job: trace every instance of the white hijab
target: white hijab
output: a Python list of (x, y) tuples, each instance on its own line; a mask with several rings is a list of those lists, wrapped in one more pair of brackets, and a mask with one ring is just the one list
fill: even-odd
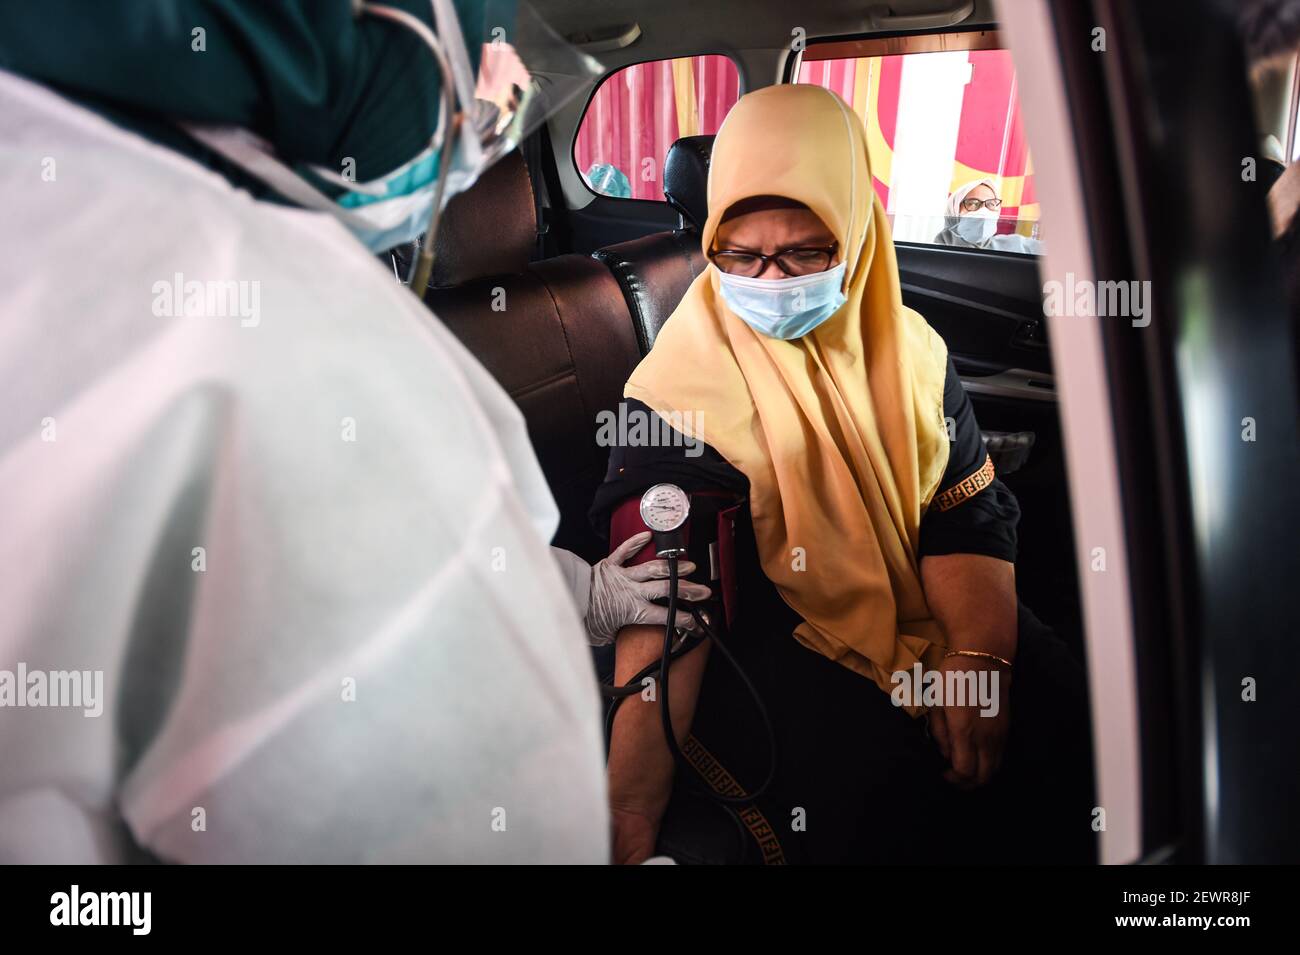
[(951, 217), (959, 217), (962, 213), (961, 204), (972, 191), (982, 185), (986, 185), (994, 192), (995, 196), (998, 194), (997, 187), (993, 179), (987, 178), (980, 178), (968, 182), (962, 185), (949, 196), (947, 210), (947, 215)]

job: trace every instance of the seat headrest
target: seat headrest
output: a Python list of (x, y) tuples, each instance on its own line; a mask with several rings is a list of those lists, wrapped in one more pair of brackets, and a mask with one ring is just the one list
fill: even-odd
[(443, 211), (435, 239), (435, 256), (430, 284), (436, 287), (455, 286), (481, 277), (518, 273), (525, 270), (537, 245), (537, 213), (530, 179), (524, 158), (517, 149), (503, 156), (486, 171), (470, 189), (452, 198)]
[(688, 227), (700, 230), (708, 217), (707, 196), (708, 173), (714, 139), (714, 135), (700, 135), (680, 138), (672, 144), (666, 158), (664, 168), (664, 193), (667, 200), (684, 218)]

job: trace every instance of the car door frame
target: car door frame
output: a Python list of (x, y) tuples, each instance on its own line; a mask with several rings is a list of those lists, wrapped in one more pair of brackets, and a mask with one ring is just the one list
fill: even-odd
[[(1101, 0), (1026, 0), (1005, 6), (1003, 25), (1019, 69), (1035, 81), (1023, 87), (1022, 113), (1035, 153), (1042, 206), (1053, 218), (1043, 275), (1150, 281), (1150, 312), (1144, 319), (1048, 317), (1074, 503), (1091, 684), (1104, 861), (1267, 862), (1300, 857), (1300, 829), (1284, 822), (1300, 798), (1300, 735), (1288, 731), (1291, 699), (1280, 685), (1246, 702), (1240, 683), (1298, 672), (1300, 622), (1291, 592), (1300, 564), (1290, 529), (1300, 525), (1300, 496), (1286, 478), (1300, 470), (1295, 333), (1273, 263), (1261, 194), (1232, 182), (1254, 141), (1244, 69), (1221, 9), (1204, 0), (1183, 4), (1174, 19), (1152, 7)], [(1251, 448), (1238, 435), (1243, 408), (1266, 420), (1270, 439)], [(1090, 547), (1105, 546), (1112, 560), (1101, 573), (1088, 560)]]

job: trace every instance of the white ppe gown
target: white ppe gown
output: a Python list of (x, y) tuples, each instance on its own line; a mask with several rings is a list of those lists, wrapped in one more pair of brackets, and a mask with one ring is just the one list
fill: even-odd
[[(599, 702), (582, 626), (546, 545), (558, 517), (516, 407), (474, 359), (345, 229), (328, 217), (256, 201), (196, 163), (131, 134), (44, 88), (0, 70), (0, 704), (0, 862), (120, 861), (145, 852), (172, 862), (604, 862), (609, 854)], [(81, 700), (66, 676), (84, 674)], [(88, 700), (101, 672), (102, 700)]]

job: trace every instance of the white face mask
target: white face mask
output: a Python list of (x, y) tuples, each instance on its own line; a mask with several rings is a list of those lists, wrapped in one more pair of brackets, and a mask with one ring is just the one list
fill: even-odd
[(976, 212), (958, 217), (953, 227), (954, 233), (966, 241), (974, 245), (981, 245), (988, 241), (996, 232), (998, 221), (998, 214), (991, 210), (983, 209)]
[[(337, 198), (329, 198), (297, 170), (280, 161), (267, 143), (239, 127), (203, 127), (193, 124), (181, 124), (193, 136), (301, 206), (333, 215), (373, 252), (378, 253), (413, 240), (426, 231), (435, 201), (441, 160), (438, 143), (383, 178), (366, 183), (353, 183), (330, 171), (313, 166), (309, 171), (319, 179), (347, 189)], [(457, 137), (444, 187), (443, 202), (472, 185), (481, 172), (481, 153), (472, 154), (473, 137)]]
[(739, 276), (718, 270), (722, 296), (731, 310), (758, 332), (771, 338), (790, 340), (804, 336), (831, 317), (847, 300), (842, 288), (845, 274), (845, 262), (823, 272), (772, 280)]

